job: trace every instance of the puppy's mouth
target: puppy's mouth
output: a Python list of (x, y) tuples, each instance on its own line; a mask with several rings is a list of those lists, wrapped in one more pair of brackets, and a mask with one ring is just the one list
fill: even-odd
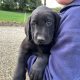
[(40, 45), (44, 45), (45, 43), (45, 41), (41, 40), (40, 39), (37, 43)]
[(48, 45), (50, 42), (47, 38), (40, 36), (39, 35), (35, 41), (34, 40), (35, 44), (40, 45)]

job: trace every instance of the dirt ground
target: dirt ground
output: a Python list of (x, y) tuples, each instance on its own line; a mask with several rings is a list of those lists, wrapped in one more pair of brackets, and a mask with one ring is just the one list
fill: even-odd
[[(24, 28), (22, 27), (7, 27), (3, 26), (5, 27), (0, 26), (0, 80), (12, 80), (12, 79), (16, 65), (19, 51), (19, 47), (21, 43), (21, 42), (24, 38), (25, 36), (24, 32)], [(30, 80), (28, 78), (28, 76), (26, 80)]]

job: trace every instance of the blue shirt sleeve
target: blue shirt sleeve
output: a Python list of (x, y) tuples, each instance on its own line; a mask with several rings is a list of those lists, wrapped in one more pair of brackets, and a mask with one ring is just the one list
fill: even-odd
[[(47, 79), (50, 80), (80, 80), (80, 20), (79, 15), (80, 17), (80, 12), (79, 10), (80, 6), (76, 7), (78, 6), (74, 7), (63, 13), (65, 14), (62, 14), (62, 18), (60, 28), (60, 34), (59, 34), (57, 42), (55, 46), (54, 45), (51, 51), (51, 54), (49, 60), (48, 69), (49, 73), (47, 73), (48, 75), (49, 74), (52, 79)], [(46, 75), (46, 71), (45, 73)], [(46, 78), (45, 80), (47, 80)]]

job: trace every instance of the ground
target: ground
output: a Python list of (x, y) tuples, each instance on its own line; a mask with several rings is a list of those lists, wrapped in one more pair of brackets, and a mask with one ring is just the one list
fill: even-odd
[[(0, 80), (12, 80), (12, 79), (16, 65), (19, 51), (19, 47), (21, 43), (21, 42), (24, 38), (25, 36), (24, 31), (24, 27), (7, 27), (3, 26), (5, 27), (1, 26), (3, 27), (0, 26)], [(28, 78), (28, 76), (26, 80), (30, 80)]]

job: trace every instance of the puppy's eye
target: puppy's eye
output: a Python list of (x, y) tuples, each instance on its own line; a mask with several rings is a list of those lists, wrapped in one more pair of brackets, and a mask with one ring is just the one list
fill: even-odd
[(46, 24), (47, 26), (51, 26), (52, 24), (52, 22), (51, 21), (47, 21)]

